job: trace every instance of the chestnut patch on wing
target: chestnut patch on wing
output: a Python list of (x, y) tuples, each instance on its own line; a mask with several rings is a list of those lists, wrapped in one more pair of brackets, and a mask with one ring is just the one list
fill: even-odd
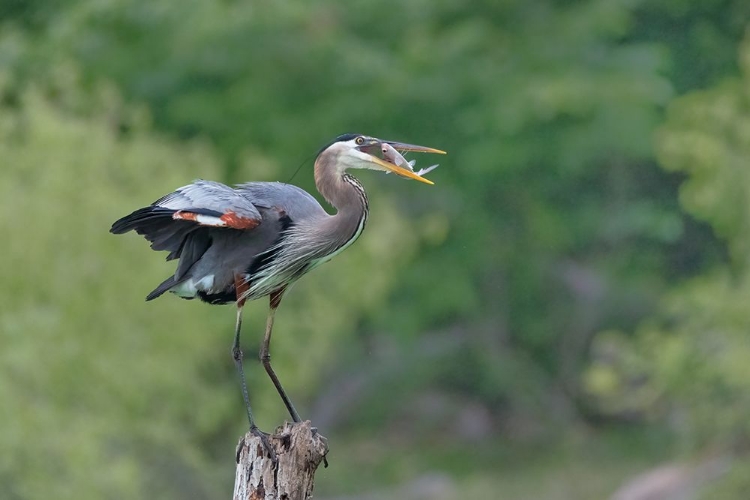
[(228, 211), (221, 216), (220, 219), (225, 222), (227, 226), (237, 229), (251, 229), (256, 227), (259, 225), (260, 221), (257, 219), (239, 216), (239, 215), (232, 211)]
[(197, 221), (198, 214), (196, 214), (191, 212), (177, 211), (173, 213), (172, 218), (176, 220), (182, 220)]

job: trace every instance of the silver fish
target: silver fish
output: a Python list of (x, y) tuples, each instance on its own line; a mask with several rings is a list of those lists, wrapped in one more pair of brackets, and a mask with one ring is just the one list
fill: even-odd
[[(402, 154), (395, 149), (388, 143), (381, 143), (381, 149), (384, 159), (401, 167), (406, 168), (414, 172), (414, 167), (416, 163), (416, 160), (407, 161)], [(438, 167), (438, 163), (429, 167), (422, 169), (415, 173), (420, 176), (422, 176), (428, 173)]]

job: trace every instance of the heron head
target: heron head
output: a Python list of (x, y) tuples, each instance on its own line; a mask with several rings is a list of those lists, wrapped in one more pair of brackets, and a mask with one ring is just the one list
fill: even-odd
[(397, 152), (416, 152), (445, 154), (445, 152), (437, 149), (394, 141), (384, 140), (359, 134), (343, 134), (330, 144), (321, 150), (321, 154), (329, 150), (337, 155), (338, 162), (344, 169), (349, 168), (369, 169), (395, 173), (395, 174), (429, 184), (433, 184), (433, 182), (415, 173), (408, 165), (398, 164), (395, 157), (384, 154), (385, 149), (384, 145), (388, 145)]

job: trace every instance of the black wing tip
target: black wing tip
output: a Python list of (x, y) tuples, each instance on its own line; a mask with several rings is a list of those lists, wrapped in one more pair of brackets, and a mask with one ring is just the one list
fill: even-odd
[(121, 219), (112, 224), (112, 225), (109, 231), (112, 234), (123, 234), (129, 231), (131, 229), (125, 227), (125, 223), (124, 219)]
[(134, 213), (119, 219), (113, 223), (109, 231), (110, 233), (115, 234), (122, 234), (127, 232), (133, 228), (130, 223), (132, 222), (133, 218)]
[(161, 218), (169, 216), (175, 212), (175, 210), (154, 206), (149, 206), (137, 210), (126, 216), (119, 219), (113, 223), (110, 229), (110, 233), (115, 234), (123, 234), (131, 230), (136, 229), (140, 223), (156, 218)]

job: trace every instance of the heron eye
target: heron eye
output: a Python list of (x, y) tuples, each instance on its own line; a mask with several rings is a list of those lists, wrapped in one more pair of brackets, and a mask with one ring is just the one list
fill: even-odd
[(362, 145), (364, 142), (364, 138), (360, 136), (355, 139), (355, 143), (358, 145)]

